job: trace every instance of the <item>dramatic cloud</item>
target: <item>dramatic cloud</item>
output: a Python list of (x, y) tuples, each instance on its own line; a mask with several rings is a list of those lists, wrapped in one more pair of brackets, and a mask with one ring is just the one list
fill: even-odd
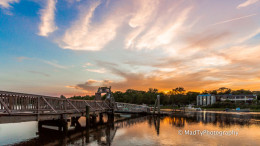
[(237, 8), (239, 8), (246, 7), (255, 3), (259, 1), (260, 0), (246, 0), (246, 1), (238, 5)]
[(1, 0), (0, 3), (0, 7), (6, 8), (10, 8), (12, 6), (9, 4), (17, 3), (20, 1), (18, 0)]
[[(189, 27), (184, 24), (191, 10), (191, 7), (184, 8), (183, 10), (173, 9), (176, 5), (172, 5), (171, 4), (172, 8), (165, 8), (165, 10), (160, 10), (160, 5), (159, 1), (147, 1), (138, 4), (141, 6), (134, 16), (130, 19), (129, 24), (133, 29), (126, 38), (125, 43), (126, 48), (142, 50), (140, 49), (156, 49), (160, 48), (164, 49), (168, 49), (167, 45), (169, 45), (176, 41), (178, 34)], [(160, 12), (161, 14), (159, 17), (155, 18), (156, 14)]]
[[(94, 74), (99, 78), (94, 82), (88, 81), (69, 87), (92, 93), (100, 86), (112, 86), (114, 90), (125, 90), (130, 88), (142, 90), (146, 90), (150, 87), (156, 87), (162, 90), (167, 90), (179, 86), (183, 86), (189, 90), (202, 90), (215, 88), (223, 86), (238, 88), (244, 85), (250, 87), (260, 82), (259, 74), (260, 70), (257, 62), (259, 62), (259, 44), (244, 45), (245, 42), (255, 40), (259, 34), (259, 25), (253, 20), (259, 15), (255, 11), (241, 13), (231, 12), (225, 16), (221, 15), (216, 15), (217, 11), (210, 13), (203, 13), (199, 10), (205, 6), (201, 4), (168, 1), (150, 0), (152, 1), (140, 0), (135, 0), (131, 1), (124, 1), (125, 5), (122, 5), (121, 1), (111, 2), (114, 11), (110, 11), (111, 6), (106, 4), (106, 8), (101, 1), (94, 2), (90, 5), (87, 10), (82, 10), (78, 18), (65, 33), (60, 44), (61, 47), (74, 50), (81, 50), (98, 51), (103, 54), (105, 50), (112, 46), (117, 48), (113, 54), (108, 53), (113, 59), (104, 57), (102, 61), (97, 61), (90, 66), (89, 64), (83, 65), (88, 72), (105, 73), (109, 72), (109, 75), (103, 74), (102, 75)], [(244, 7), (250, 4), (246, 3), (238, 7)], [(101, 9), (105, 9), (106, 13), (102, 13)], [(113, 40), (113, 44), (106, 47)], [(260, 86), (254, 86), (255, 89), (260, 87)], [(100, 69), (93, 68), (98, 66)], [(120, 16), (116, 14), (120, 12)]]
[(100, 81), (91, 79), (86, 82), (82, 84), (78, 84), (75, 86), (65, 86), (68, 88), (73, 88), (87, 91), (89, 93), (94, 94), (95, 90), (96, 92), (97, 90), (100, 86), (108, 86), (111, 82), (112, 84), (112, 81), (106, 80)]
[[(114, 91), (117, 90), (124, 91), (127, 89), (131, 89), (146, 90), (150, 87), (158, 88), (158, 86), (160, 90), (170, 90), (175, 87), (182, 86), (189, 90), (201, 90), (210, 89), (223, 86), (238, 88), (241, 88), (241, 85), (254, 86), (252, 85), (260, 83), (260, 78), (257, 76), (260, 72), (260, 65), (256, 65), (249, 63), (251, 62), (246, 63), (245, 57), (237, 60), (231, 58), (229, 59), (235, 63), (231, 64), (222, 57), (217, 58), (209, 57), (210, 58), (198, 60), (194, 62), (190, 65), (185, 64), (175, 69), (159, 69), (148, 73), (148, 74), (144, 72), (134, 73), (128, 70), (123, 70), (119, 68), (108, 66), (112, 74), (114, 74), (123, 78), (123, 80), (112, 81), (98, 80), (90, 80), (82, 84), (78, 84), (74, 86), (69, 86), (78, 89), (86, 91), (90, 93), (94, 93), (98, 87), (103, 86), (112, 86)], [(195, 71), (187, 71), (191, 69), (191, 66), (199, 63), (206, 68)], [(260, 47), (254, 47), (250, 53), (245, 55), (253, 54)], [(256, 57), (257, 61), (258, 61), (260, 57), (257, 53), (252, 57)], [(231, 49), (234, 54), (234, 56), (239, 54), (233, 52), (237, 50), (238, 48), (234, 49)], [(199, 65), (193, 68), (195, 69), (200, 66)], [(243, 79), (247, 76), (247, 80)], [(260, 86), (257, 86), (258, 89)], [(243, 52), (240, 53), (243, 54)], [(215, 67), (218, 66), (218, 68)], [(256, 88), (256, 86), (253, 87)]]
[(55, 11), (56, 7), (55, 6), (57, 2), (57, 0), (45, 0), (47, 1), (44, 9), (40, 10), (41, 18), (41, 22), (39, 26), (39, 31), (38, 35), (43, 36), (48, 36), (48, 35), (56, 30), (57, 30), (57, 26), (55, 24)]
[[(237, 1), (233, 0), (228, 2), (218, 1), (202, 1), (146, 0), (90, 0), (86, 1), (72, 0), (66, 0), (62, 3), (57, 3), (57, 0), (48, 0), (39, 3), (47, 4), (40, 10), (41, 22), (39, 29), (39, 35), (48, 36), (57, 29), (56, 23), (60, 25), (59, 30), (48, 39), (38, 44), (44, 47), (50, 47), (41, 57), (33, 51), (24, 49), (20, 46), (18, 52), (24, 51), (28, 56), (34, 56), (35, 58), (20, 57), (14, 58), (22, 65), (31, 65), (35, 68), (42, 64), (44, 71), (26, 73), (31, 74), (47, 76), (46, 72), (51, 75), (46, 80), (55, 87), (51, 89), (71, 94), (93, 94), (99, 86), (112, 86), (113, 91), (118, 90), (123, 91), (130, 88), (141, 90), (146, 90), (151, 87), (161, 90), (170, 90), (182, 85), (186, 90), (209, 90), (221, 87), (238, 88), (247, 88), (253, 90), (260, 90), (260, 44), (259, 3), (254, 0)], [(62, 50), (50, 44), (46, 45), (46, 41), (51, 40), (59, 46)], [(5, 8), (11, 8), (11, 4), (19, 1), (9, 1), (5, 4)], [(5, 1), (1, 1), (1, 8)], [(12, 40), (6, 44), (13, 44)], [(68, 85), (66, 91), (64, 85)], [(33, 71), (35, 69), (26, 69)]]

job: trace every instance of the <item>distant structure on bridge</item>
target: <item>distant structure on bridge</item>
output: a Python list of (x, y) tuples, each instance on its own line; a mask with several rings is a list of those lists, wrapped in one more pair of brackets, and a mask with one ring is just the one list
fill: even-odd
[(108, 87), (99, 87), (97, 92), (95, 94), (95, 100), (101, 100), (101, 94), (104, 93), (106, 94), (106, 99), (113, 99), (111, 89), (111, 85), (108, 89)]

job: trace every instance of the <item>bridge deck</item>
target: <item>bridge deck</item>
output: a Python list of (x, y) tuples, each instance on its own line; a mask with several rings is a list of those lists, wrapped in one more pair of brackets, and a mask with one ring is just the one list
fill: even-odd
[(40, 120), (57, 119), (61, 118), (64, 114), (71, 116), (82, 116), (86, 114), (86, 106), (89, 106), (90, 114), (106, 112), (114, 108), (110, 107), (108, 102), (103, 100), (78, 100), (62, 99), (62, 98), (31, 94), (19, 93), (12, 92), (0, 91), (0, 123), (18, 122), (25, 121)]
[(112, 104), (105, 100), (74, 100), (48, 96), (31, 94), (21, 93), (2, 91), (0, 91), (0, 124), (3, 123), (30, 121), (39, 120), (37, 121), (55, 119), (60, 119), (64, 118), (68, 116), (75, 116), (73, 117), (84, 116), (86, 113), (86, 107), (88, 106), (90, 111), (88, 112), (91, 114), (95, 114), (113, 111), (117, 112), (140, 113), (149, 113), (149, 108), (144, 105), (139, 105), (126, 103), (114, 102)]

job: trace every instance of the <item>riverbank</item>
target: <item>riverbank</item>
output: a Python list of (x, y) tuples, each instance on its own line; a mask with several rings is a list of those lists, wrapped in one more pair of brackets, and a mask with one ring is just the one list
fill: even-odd
[[(224, 111), (227, 109), (225, 108), (209, 108), (201, 107), (202, 112), (203, 110), (206, 111)], [(161, 110), (165, 111), (169, 111), (174, 109), (170, 106), (163, 106), (162, 105)], [(250, 109), (250, 112), (260, 112), (260, 109)], [(179, 108), (175, 107), (177, 108), (173, 108), (176, 109), (181, 109)], [(228, 108), (231, 109), (233, 108)]]
[[(224, 111), (227, 109), (225, 108), (206, 108), (202, 107), (201, 109), (203, 110), (210, 111)], [(260, 109), (250, 109), (250, 112), (260, 112)], [(231, 109), (231, 108), (230, 107), (230, 109)]]

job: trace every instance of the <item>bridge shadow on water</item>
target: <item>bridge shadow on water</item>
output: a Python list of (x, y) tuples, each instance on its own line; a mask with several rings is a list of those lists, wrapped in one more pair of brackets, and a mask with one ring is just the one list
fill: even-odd
[(121, 117), (120, 114), (116, 114), (114, 120), (112, 121), (108, 119), (109, 118), (105, 116), (102, 118), (97, 117), (98, 120), (95, 123), (90, 125), (91, 126), (86, 126), (86, 119), (85, 117), (81, 117), (78, 121), (73, 122), (73, 121), (68, 122), (68, 130), (64, 131), (58, 129), (57, 127), (53, 126), (49, 126), (43, 125), (45, 126), (38, 127), (37, 137), (32, 139), (14, 144), (15, 145), (69, 145), (67, 144), (76, 145), (86, 145), (90, 143), (95, 142), (99, 145), (111, 145), (112, 142), (118, 129), (135, 125), (135, 124), (146, 121), (147, 120), (147, 116), (137, 115), (131, 115), (130, 117), (124, 118), (126, 117)]

